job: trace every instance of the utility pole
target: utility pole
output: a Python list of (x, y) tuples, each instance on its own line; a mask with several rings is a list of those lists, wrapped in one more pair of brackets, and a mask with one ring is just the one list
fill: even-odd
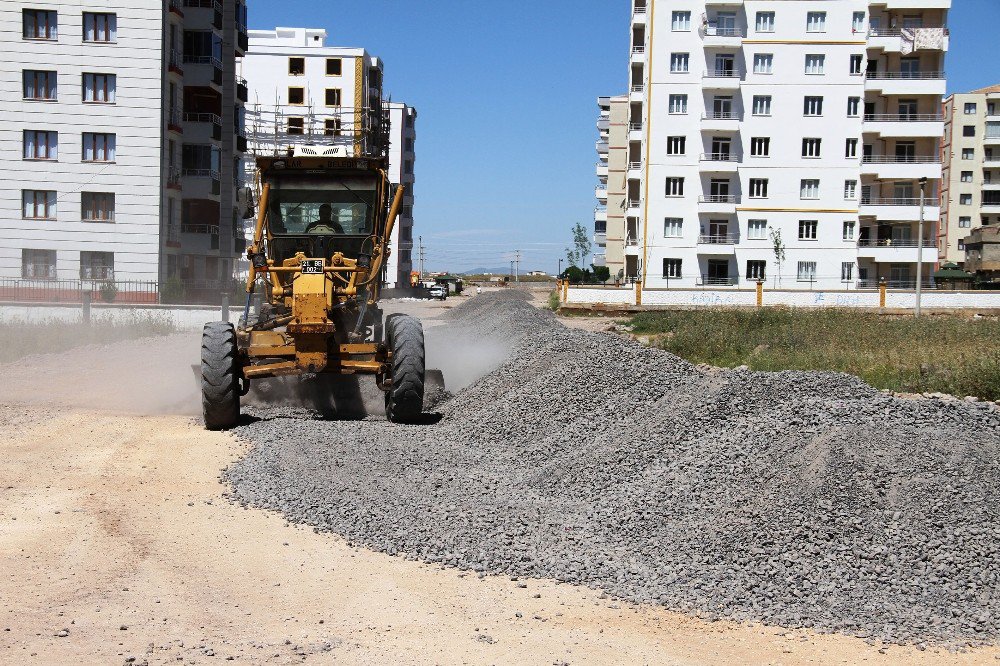
[(422, 236), (418, 236), (418, 240), (419, 272), (421, 282), (424, 278), (424, 260), (425, 256), (424, 247), (422, 243)]
[(917, 269), (915, 299), (915, 308), (914, 317), (919, 318), (921, 313), (922, 279), (923, 257), (923, 231), (924, 227), (925, 189), (927, 181), (927, 177), (921, 177), (919, 182), (920, 186), (918, 237)]
[(519, 282), (519, 272), (520, 254), (520, 250), (515, 250), (515, 282)]
[(510, 260), (510, 268), (509, 275), (512, 276), (513, 276), (514, 272), (514, 260)]

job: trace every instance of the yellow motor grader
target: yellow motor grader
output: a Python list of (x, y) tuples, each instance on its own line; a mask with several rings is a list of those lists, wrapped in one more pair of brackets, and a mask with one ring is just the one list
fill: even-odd
[[(201, 377), (204, 420), (209, 430), (233, 427), (240, 417), (240, 397), (248, 392), (252, 381), (267, 378), (324, 374), (373, 375), (385, 398), (386, 416), (393, 422), (412, 422), (420, 417), (423, 405), (425, 377), (424, 335), (420, 320), (402, 314), (385, 317), (378, 304), (391, 235), (403, 200), (404, 187), (390, 185), (385, 156), (357, 157), (306, 148), (256, 159), (261, 186), (254, 237), (248, 249), (247, 304), (239, 328), (227, 322), (206, 323), (202, 338)], [(250, 296), (261, 292), (263, 303), (251, 317)]]

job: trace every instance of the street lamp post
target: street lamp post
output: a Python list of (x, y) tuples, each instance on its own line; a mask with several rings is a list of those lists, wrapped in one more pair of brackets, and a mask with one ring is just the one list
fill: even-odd
[(558, 261), (558, 267), (557, 278), (561, 277), (561, 272), (562, 274), (561, 267), (562, 261), (561, 257)]
[(915, 309), (914, 316), (919, 319), (921, 312), (922, 280), (923, 256), (923, 240), (925, 197), (925, 189), (927, 181), (927, 177), (921, 177), (919, 182), (920, 188), (919, 213), (918, 231), (917, 276), (915, 296)]

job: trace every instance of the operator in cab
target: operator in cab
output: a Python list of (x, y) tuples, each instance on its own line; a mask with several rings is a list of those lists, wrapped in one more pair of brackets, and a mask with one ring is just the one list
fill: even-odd
[(320, 234), (324, 235), (331, 234), (346, 234), (342, 225), (332, 217), (333, 209), (329, 204), (322, 204), (319, 209), (319, 220), (309, 224), (305, 230), (305, 234)]

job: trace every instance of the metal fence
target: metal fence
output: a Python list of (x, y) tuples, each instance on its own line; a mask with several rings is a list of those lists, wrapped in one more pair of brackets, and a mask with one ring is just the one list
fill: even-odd
[(219, 305), (225, 293), (233, 297), (238, 296), (241, 289), (239, 281), (190, 281), (174, 280), (161, 283), (156, 281), (45, 279), (0, 278), (0, 303), (61, 303), (76, 304), (84, 302), (84, 294), (89, 293), (93, 303), (106, 303), (140, 305), (159, 304)]

